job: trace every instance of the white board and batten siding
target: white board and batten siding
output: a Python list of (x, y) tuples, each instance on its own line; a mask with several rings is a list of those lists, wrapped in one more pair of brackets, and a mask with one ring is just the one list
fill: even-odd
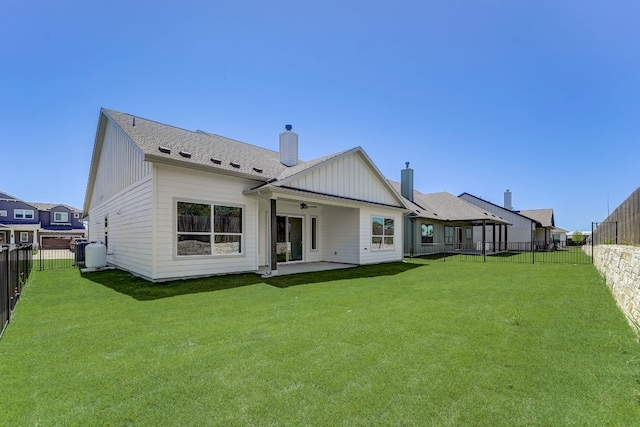
[(360, 235), (360, 221), (359, 209), (334, 206), (326, 206), (323, 210), (322, 221), (323, 225), (322, 230), (322, 244), (321, 248), (325, 261), (353, 264), (360, 264), (359, 248)]
[(107, 262), (118, 267), (143, 277), (152, 277), (152, 165), (144, 160), (143, 154), (120, 128), (108, 121), (106, 125), (105, 134), (93, 184), (88, 220), (89, 241), (105, 241), (105, 219), (108, 219), (108, 233)]
[(358, 200), (365, 200), (375, 203), (390, 205), (398, 205), (398, 201), (390, 191), (387, 186), (382, 183), (379, 176), (375, 173), (359, 153), (355, 152), (326, 163), (312, 170), (308, 173), (292, 180), (285, 185), (290, 187), (322, 194), (326, 194)]
[(117, 125), (108, 120), (106, 125), (103, 143), (96, 171), (96, 175), (93, 185), (90, 210), (106, 202), (117, 194), (146, 177), (150, 176), (152, 169), (152, 164), (144, 160), (144, 154)]
[[(156, 198), (156, 211), (155, 215), (156, 229), (155, 249), (156, 253), (155, 280), (162, 280), (254, 271), (258, 270), (258, 201), (253, 197), (244, 196), (242, 191), (257, 186), (256, 181), (164, 165), (156, 165), (154, 175)], [(177, 256), (177, 240), (176, 209), (177, 201), (216, 204), (230, 206), (238, 206), (243, 208), (243, 227), (242, 254), (209, 256)]]

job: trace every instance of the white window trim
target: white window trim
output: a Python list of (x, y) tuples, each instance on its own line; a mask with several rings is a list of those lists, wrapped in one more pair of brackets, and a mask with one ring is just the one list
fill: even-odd
[[(69, 214), (66, 212), (53, 212), (54, 217), (54, 221), (52, 222), (61, 223), (68, 223), (69, 221)], [(57, 215), (66, 216), (66, 218), (64, 219), (57, 219)]]
[(6, 211), (8, 210), (0, 210), (0, 217), (7, 217), (8, 212)]
[(22, 231), (24, 232), (20, 232), (20, 242), (23, 243), (29, 242), (29, 234), (30, 233)]
[[(310, 233), (311, 231), (310, 240), (310, 251), (313, 252), (318, 252), (319, 248), (319, 221), (318, 216), (314, 216), (316, 215), (310, 217)], [(314, 221), (315, 223), (315, 247), (314, 249), (313, 245)]]
[[(14, 219), (20, 219), (31, 220), (35, 218), (35, 215), (34, 210), (24, 209), (14, 209)], [(20, 218), (17, 213), (21, 213), (22, 215)], [(27, 218), (27, 214), (31, 215)]]
[[(380, 215), (371, 215), (369, 224), (370, 230), (370, 243), (372, 251), (394, 251), (396, 247), (395, 231), (396, 219), (395, 217)], [(372, 227), (373, 222), (373, 218), (383, 218), (383, 235), (374, 235)], [(384, 235), (384, 223), (387, 219), (394, 220), (394, 235)], [(382, 248), (376, 248), (373, 243), (373, 237), (382, 237)], [(393, 242), (392, 247), (388, 248), (383, 246), (385, 246), (384, 239), (392, 236)]]
[[(172, 210), (173, 214), (173, 260), (189, 260), (198, 259), (221, 258), (246, 257), (246, 218), (247, 212), (246, 205), (240, 204), (216, 201), (216, 202), (174, 197)], [(211, 215), (213, 216), (215, 211), (215, 206), (233, 207), (242, 209), (242, 233), (214, 233), (214, 227), (213, 218), (211, 223), (212, 227), (210, 232), (206, 233), (197, 232), (193, 233), (183, 233), (186, 234), (192, 234), (207, 235), (211, 236), (210, 244), (212, 253), (203, 255), (178, 255), (178, 240), (177, 211), (177, 202), (202, 204), (211, 206)], [(240, 253), (227, 254), (215, 253), (215, 235), (236, 235), (240, 236)]]

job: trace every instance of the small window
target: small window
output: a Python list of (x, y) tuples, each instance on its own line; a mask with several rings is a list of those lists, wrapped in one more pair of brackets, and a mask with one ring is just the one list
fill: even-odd
[(54, 212), (54, 222), (62, 222), (67, 223), (68, 221), (68, 213), (66, 212)]
[(20, 242), (25, 243), (29, 242), (29, 233), (27, 232), (20, 232)]
[(14, 219), (34, 219), (34, 212), (33, 210), (19, 209), (15, 209), (14, 212)]
[(421, 224), (421, 243), (425, 244), (432, 243), (433, 243), (433, 240), (434, 228), (432, 224)]
[(317, 240), (318, 235), (317, 232), (318, 222), (318, 218), (312, 215), (311, 220), (311, 250), (314, 251), (318, 250), (318, 244)]
[(5, 210), (0, 210), (0, 217), (7, 217), (7, 211)]
[(468, 240), (472, 240), (473, 235), (472, 234), (472, 228), (466, 228), (466, 232), (465, 230), (466, 235), (466, 239)]
[(376, 217), (372, 217), (372, 250), (389, 250), (394, 249), (394, 219), (390, 218)]

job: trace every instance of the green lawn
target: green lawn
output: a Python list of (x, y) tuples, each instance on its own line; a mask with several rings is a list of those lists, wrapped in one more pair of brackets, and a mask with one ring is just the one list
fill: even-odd
[(140, 425), (161, 426), (244, 425), (275, 426), (640, 426), (640, 345), (592, 265), (449, 262), (415, 260), (401, 263), (274, 278), (266, 281), (253, 274), (153, 285), (117, 271), (83, 275), (73, 269), (34, 272), (0, 345), (0, 426), (117, 426)]

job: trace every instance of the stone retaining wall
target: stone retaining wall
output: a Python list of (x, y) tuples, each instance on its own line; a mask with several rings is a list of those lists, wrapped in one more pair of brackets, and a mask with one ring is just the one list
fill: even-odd
[[(629, 322), (634, 328), (640, 325), (640, 247), (617, 245), (596, 245), (593, 249), (593, 259), (595, 267), (605, 279), (607, 285), (610, 289), (617, 303), (627, 318)], [(592, 248), (589, 246), (583, 246), (585, 252), (590, 253)]]

